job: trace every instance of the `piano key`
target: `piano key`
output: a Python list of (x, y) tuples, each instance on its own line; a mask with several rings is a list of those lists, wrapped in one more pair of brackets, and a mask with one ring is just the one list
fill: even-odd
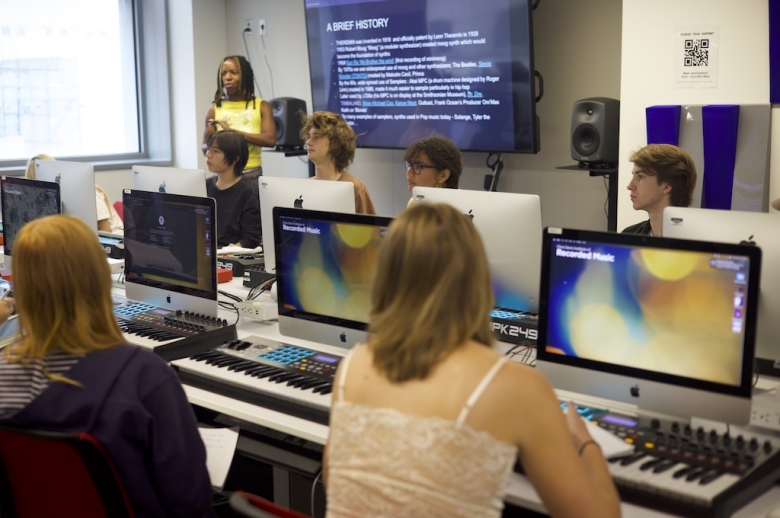
[(147, 349), (154, 349), (158, 347), (173, 343), (182, 338), (178, 337), (175, 339), (171, 339), (162, 341), (149, 338), (135, 334), (127, 333), (123, 331), (122, 333), (124, 340), (128, 343), (140, 346)]
[[(331, 403), (331, 394), (319, 394), (310, 389), (292, 387), (286, 384), (270, 381), (261, 373), (258, 377), (247, 375), (247, 371), (240, 372), (230, 371), (226, 368), (206, 364), (188, 358), (172, 362), (183, 372), (187, 372), (203, 376), (209, 379), (237, 387), (269, 397), (277, 398), (283, 402), (287, 402), (328, 411)], [(322, 385), (329, 385), (329, 382), (321, 381)], [(281, 370), (272, 367), (272, 372)]]
[[(705, 507), (710, 506), (714, 498), (740, 480), (739, 476), (707, 468), (671, 460), (665, 460), (656, 464), (656, 468), (661, 467), (661, 471), (656, 473), (654, 469), (641, 470), (643, 463), (635, 461), (625, 465), (621, 462), (607, 464), (608, 468), (617, 486), (634, 489), (650, 495), (656, 495), (678, 501)], [(690, 481), (686, 479), (692, 473), (696, 474)], [(707, 477), (707, 483), (702, 483), (703, 477)], [(650, 459), (645, 462), (650, 462), (656, 459)], [(675, 477), (679, 473), (683, 474)]]

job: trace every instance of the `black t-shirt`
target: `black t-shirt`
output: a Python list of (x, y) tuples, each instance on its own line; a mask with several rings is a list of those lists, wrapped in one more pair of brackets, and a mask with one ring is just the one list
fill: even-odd
[(650, 219), (645, 221), (625, 228), (621, 233), (636, 234), (641, 234), (652, 235), (652, 228), (650, 223)]
[(244, 248), (254, 248), (260, 245), (262, 240), (261, 219), (259, 199), (259, 193), (253, 190), (249, 184), (241, 180), (226, 190), (219, 190), (216, 186), (217, 176), (207, 179), (207, 195), (216, 200), (217, 214), (218, 247), (222, 247), (239, 242)]

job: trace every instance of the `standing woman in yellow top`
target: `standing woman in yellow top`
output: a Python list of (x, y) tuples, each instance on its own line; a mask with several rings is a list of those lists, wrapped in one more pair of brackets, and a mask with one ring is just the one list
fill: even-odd
[(258, 177), (262, 175), (261, 156), (261, 146), (272, 147), (276, 145), (276, 129), (270, 104), (254, 95), (254, 76), (250, 63), (242, 56), (227, 56), (220, 64), (217, 81), (218, 85), (212, 105), (207, 112), (203, 143), (204, 150), (206, 150), (210, 136), (217, 131), (230, 129), (240, 132), (244, 137), (249, 147), (249, 158), (243, 173), (243, 179), (256, 182)]

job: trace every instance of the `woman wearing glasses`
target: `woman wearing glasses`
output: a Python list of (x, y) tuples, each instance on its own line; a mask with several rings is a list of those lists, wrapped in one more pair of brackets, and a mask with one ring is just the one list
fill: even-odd
[[(404, 157), (406, 167), (407, 183), (410, 194), (415, 186), (426, 187), (439, 187), (457, 189), (462, 168), (461, 154), (453, 142), (442, 136), (431, 136), (413, 142), (406, 151)], [(409, 202), (408, 206), (412, 206), (413, 198)]]

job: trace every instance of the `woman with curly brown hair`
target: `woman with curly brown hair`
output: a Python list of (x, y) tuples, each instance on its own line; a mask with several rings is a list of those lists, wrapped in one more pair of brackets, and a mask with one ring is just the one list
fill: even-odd
[(325, 111), (317, 111), (304, 119), (301, 134), (306, 143), (308, 159), (315, 165), (315, 180), (347, 181), (353, 183), (355, 190), (355, 209), (357, 213), (370, 214), (376, 214), (376, 210), (371, 199), (367, 188), (364, 183), (345, 170), (354, 159), (356, 147), (356, 136), (353, 129), (340, 115)]

